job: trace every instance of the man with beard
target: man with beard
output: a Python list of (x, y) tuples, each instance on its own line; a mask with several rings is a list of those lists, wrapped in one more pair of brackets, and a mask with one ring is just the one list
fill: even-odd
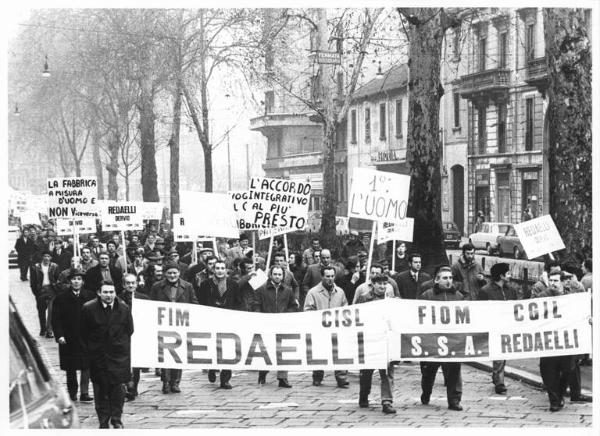
[[(89, 394), (89, 386), (90, 376), (89, 365), (84, 348), (80, 327), (82, 308), (85, 303), (95, 298), (93, 292), (83, 288), (83, 280), (84, 272), (79, 269), (68, 269), (69, 288), (57, 295), (53, 304), (52, 323), (56, 341), (59, 345), (59, 356), (60, 368), (66, 372), (67, 390), (72, 401), (76, 401), (79, 387), (81, 392), (80, 402), (90, 402), (94, 400)], [(77, 382), (77, 370), (80, 370), (80, 383)]]
[(462, 254), (452, 267), (453, 279), (455, 283), (459, 282), (463, 285), (461, 291), (465, 296), (465, 300), (477, 300), (480, 289), (488, 283), (485, 279), (481, 265), (475, 262), (475, 248), (470, 244), (465, 244), (462, 248)]

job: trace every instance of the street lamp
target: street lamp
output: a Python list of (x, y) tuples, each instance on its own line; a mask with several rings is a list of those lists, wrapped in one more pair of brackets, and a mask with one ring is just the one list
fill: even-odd
[(48, 65), (48, 60), (47, 53), (45, 56), (44, 69), (42, 73), (42, 76), (46, 78), (50, 77), (51, 76), (50, 71)]
[(18, 117), (19, 115), (20, 117), (20, 112), (18, 106), (17, 102), (16, 104), (15, 102), (14, 116)]
[(381, 65), (381, 61), (379, 61), (378, 70), (376, 74), (376, 76), (381, 78), (384, 75), (382, 69)]

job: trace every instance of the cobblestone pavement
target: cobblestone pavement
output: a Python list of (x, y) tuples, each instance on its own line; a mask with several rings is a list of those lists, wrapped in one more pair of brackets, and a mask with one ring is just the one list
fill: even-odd
[[(349, 389), (337, 388), (332, 372), (326, 372), (323, 386), (313, 387), (310, 372), (292, 373), (288, 377), (293, 389), (278, 388), (274, 371), (268, 374), (266, 384), (262, 387), (257, 384), (257, 373), (252, 371), (234, 372), (232, 380), (233, 390), (223, 390), (207, 381), (207, 375), (200, 370), (184, 370), (180, 394), (161, 394), (161, 382), (152, 370), (142, 375), (139, 387), (140, 394), (135, 401), (126, 403), (123, 417), (126, 428), (133, 429), (200, 428), (299, 427), (548, 427), (592, 427), (592, 404), (571, 404), (567, 398), (564, 410), (556, 413), (549, 413), (547, 396), (542, 390), (514, 380), (507, 380), (508, 395), (494, 395), (490, 374), (463, 364), (463, 412), (448, 411), (442, 375), (438, 375), (430, 405), (425, 406), (420, 403), (420, 369), (418, 364), (402, 363), (395, 371), (394, 404), (398, 414), (386, 415), (381, 413), (378, 372), (374, 373), (370, 407), (362, 410), (358, 406), (358, 370), (349, 374)], [(27, 282), (19, 282), (17, 270), (9, 270), (10, 293), (31, 333), (36, 334), (38, 329), (34, 300)], [(65, 380), (64, 373), (58, 367), (58, 346), (53, 339), (38, 338), (60, 380)], [(93, 404), (76, 403), (82, 428), (97, 428), (98, 424)]]

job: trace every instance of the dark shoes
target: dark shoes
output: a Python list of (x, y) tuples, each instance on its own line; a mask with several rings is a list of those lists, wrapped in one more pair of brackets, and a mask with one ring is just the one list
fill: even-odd
[(266, 380), (266, 374), (262, 373), (259, 372), (258, 379), (258, 384), (265, 384)]
[(162, 393), (165, 394), (171, 393), (170, 392), (171, 390), (169, 384), (167, 383), (163, 383), (162, 389)]
[(80, 402), (86, 403), (90, 403), (94, 401), (94, 398), (92, 397), (88, 394), (81, 394), (80, 398)]
[(350, 383), (346, 380), (342, 380), (338, 379), (337, 382), (337, 386), (340, 388), (347, 389), (349, 384)]
[(39, 335), (41, 337), (45, 337), (47, 332), (45, 331), (47, 330), (40, 330)]
[(74, 402), (78, 401), (77, 400), (77, 395), (75, 394), (70, 394), (69, 396), (71, 401)]
[(552, 412), (556, 412), (561, 410), (563, 408), (560, 405), (554, 404), (552, 405), (551, 405), (549, 410)]
[(54, 338), (53, 332), (46, 332), (45, 337), (46, 338)]
[(579, 396), (572, 398), (571, 397), (571, 402), (583, 403), (587, 403), (592, 402), (592, 397), (589, 396), (584, 394), (580, 394)]
[(463, 407), (458, 403), (454, 403), (456, 404), (450, 404), (448, 407), (449, 410), (458, 411), (462, 411), (463, 409)]
[(369, 406), (369, 402), (368, 397), (359, 397), (359, 407), (362, 408), (368, 408)]
[(280, 377), (278, 386), (280, 387), (287, 388), (291, 388), (292, 386), (293, 385), (289, 384), (288, 380), (284, 378), (281, 378)]
[(421, 401), (423, 405), (428, 405), (430, 401), (430, 396), (423, 393), (422, 395), (421, 393)]
[(220, 387), (220, 388), (225, 389), (232, 389), (232, 385), (230, 383), (226, 382), (221, 382)]
[(498, 394), (506, 394), (507, 390), (505, 386), (503, 385), (496, 385), (495, 388), (495, 392)]
[(208, 373), (208, 378), (209, 382), (214, 383), (216, 380), (216, 372), (213, 370), (209, 370)]
[(312, 386), (321, 386), (322, 382), (323, 381), (317, 380), (313, 380), (312, 384), (314, 385)]
[(392, 403), (384, 403), (382, 406), (382, 412), (385, 414), (395, 414), (396, 412), (395, 408), (390, 404)]
[(178, 384), (174, 384), (170, 386), (170, 391), (173, 393), (180, 393), (181, 391)]

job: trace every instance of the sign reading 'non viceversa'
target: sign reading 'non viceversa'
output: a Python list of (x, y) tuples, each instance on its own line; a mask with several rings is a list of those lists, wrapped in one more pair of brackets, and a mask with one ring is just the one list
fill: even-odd
[(305, 230), (310, 198), (311, 187), (310, 183), (293, 180), (266, 178), (251, 178), (250, 183), (248, 197), (250, 209), (253, 213), (251, 225), (258, 225), (262, 227), (274, 227), (289, 228), (293, 230)]
[(70, 178), (49, 178), (47, 183), (48, 205), (48, 218), (54, 218), (61, 217), (65, 218), (77, 216), (97, 216), (97, 182), (95, 177), (72, 177)]
[(349, 216), (352, 217), (384, 222), (399, 223), (406, 218), (408, 205), (410, 182), (410, 176), (386, 172), (365, 168), (355, 168), (354, 172), (349, 200)]

